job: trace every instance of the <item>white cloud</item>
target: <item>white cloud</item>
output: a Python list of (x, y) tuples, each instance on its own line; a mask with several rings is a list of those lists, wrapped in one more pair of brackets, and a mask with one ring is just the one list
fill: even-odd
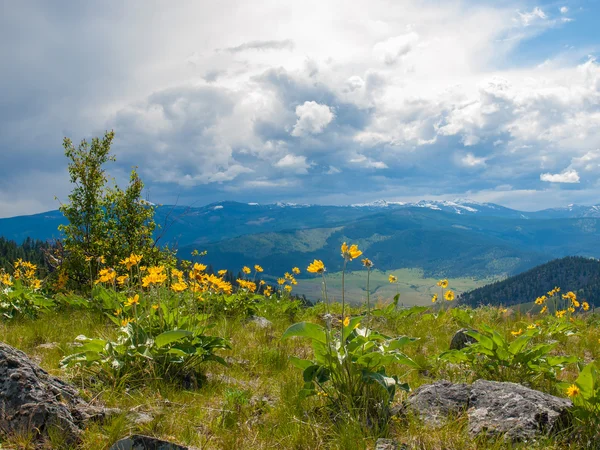
[(381, 61), (387, 65), (393, 65), (401, 58), (411, 52), (417, 44), (419, 40), (419, 35), (413, 31), (406, 34), (393, 37), (381, 42), (378, 42), (373, 48), (374, 53)]
[(566, 14), (569, 10), (569, 8), (565, 6), (562, 6), (560, 9), (560, 13), (562, 14)]
[(275, 166), (284, 169), (292, 170), (299, 174), (306, 174), (307, 170), (310, 166), (307, 162), (305, 156), (299, 156), (288, 154), (282, 158), (273, 165)]
[(349, 160), (350, 163), (359, 165), (360, 167), (367, 168), (380, 169), (384, 169), (388, 168), (387, 164), (381, 161), (375, 161), (363, 155), (357, 155), (357, 156)]
[(561, 173), (555, 174), (548, 173), (544, 173), (540, 175), (540, 180), (553, 183), (580, 183), (580, 178), (578, 172), (575, 170), (568, 170)]
[(548, 19), (548, 17), (541, 8), (535, 7), (532, 11), (523, 13), (516, 11), (520, 18), (521, 22), (524, 26), (528, 26), (537, 22), (542, 21)]
[(485, 166), (486, 164), (486, 158), (479, 157), (475, 157), (473, 153), (468, 153), (462, 157), (460, 161), (463, 166), (468, 167), (472, 167), (470, 168)]
[(314, 101), (307, 101), (303, 104), (297, 106), (295, 111), (298, 118), (291, 134), (294, 136), (304, 136), (310, 134), (317, 134), (322, 133), (329, 123), (331, 123), (335, 116), (330, 107), (326, 105), (320, 104)]
[(585, 171), (595, 171), (600, 173), (600, 148), (595, 150), (591, 150), (579, 157), (572, 158), (571, 163), (571, 167), (578, 168)]

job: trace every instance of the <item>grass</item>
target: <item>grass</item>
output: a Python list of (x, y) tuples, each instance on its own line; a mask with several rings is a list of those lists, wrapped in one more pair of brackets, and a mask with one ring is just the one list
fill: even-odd
[[(425, 278), (423, 270), (413, 268), (388, 271), (372, 270), (370, 279), (371, 297), (375, 302), (384, 301), (400, 292), (400, 304), (405, 306), (422, 305), (431, 305), (431, 298), (434, 293), (440, 294), (440, 289), (436, 284), (439, 278)], [(358, 305), (366, 302), (366, 271), (360, 270), (346, 274), (346, 300), (353, 304)], [(300, 279), (294, 289), (294, 294), (305, 295), (309, 299), (319, 299), (321, 295), (321, 278), (314, 278)], [(465, 278), (452, 278), (452, 288), (458, 295), (462, 293), (490, 283), (497, 280), (492, 278), (478, 279), (465, 277)], [(341, 296), (341, 272), (327, 274), (327, 281), (330, 298), (339, 300)], [(397, 283), (391, 284), (388, 279), (389, 275), (395, 275), (398, 279)]]
[[(80, 449), (92, 450), (107, 449), (118, 439), (137, 432), (204, 449), (373, 449), (376, 436), (359, 424), (334, 419), (321, 397), (299, 400), (298, 391), (303, 384), (301, 371), (290, 365), (289, 356), (311, 358), (312, 350), (307, 341), (299, 339), (280, 340), (284, 330), (296, 320), (319, 322), (322, 305), (300, 311), (297, 318), (270, 317), (274, 327), (263, 329), (243, 318), (218, 318), (212, 334), (228, 337), (233, 349), (219, 352), (231, 364), (228, 368), (211, 362), (204, 364), (205, 374), (197, 388), (187, 388), (158, 380), (148, 380), (141, 388), (133, 389), (94, 385), (59, 369), (59, 359), (76, 350), (71, 346), (77, 335), (110, 337), (115, 329), (101, 312), (77, 310), (47, 313), (36, 320), (22, 320), (0, 323), (0, 340), (22, 350), (52, 374), (65, 377), (78, 386), (85, 398), (123, 411), (103, 423), (91, 423), (85, 431)], [(406, 353), (424, 366), (422, 371), (409, 370), (402, 366), (390, 366), (388, 372), (409, 383), (412, 389), (438, 379), (446, 379), (456, 382), (472, 382), (476, 374), (439, 363), (434, 357), (447, 349), (453, 333), (462, 326), (449, 314), (431, 314), (426, 312), (403, 317), (399, 314), (377, 319), (374, 327), (391, 335), (408, 335), (421, 339), (406, 348)], [(415, 418), (393, 419), (384, 433), (414, 449), (562, 449), (579, 448), (577, 443), (562, 438), (544, 438), (537, 442), (518, 445), (496, 440), (473, 439), (468, 435), (464, 418), (451, 419), (439, 429), (429, 428)], [(560, 348), (588, 362), (600, 356), (598, 316), (589, 315), (575, 322), (578, 333), (565, 339)], [(532, 322), (532, 318), (519, 312), (499, 313), (497, 308), (484, 308), (474, 311), (473, 326), (486, 322), (508, 337), (513, 330)], [(28, 436), (12, 436), (5, 439), (4, 445), (19, 448), (34, 448)], [(63, 448), (58, 435), (51, 437), (47, 448)], [(577, 371), (571, 368), (563, 373), (564, 379), (574, 379)], [(135, 415), (146, 412), (149, 421), (136, 423)], [(398, 393), (394, 402), (401, 402), (408, 394)]]

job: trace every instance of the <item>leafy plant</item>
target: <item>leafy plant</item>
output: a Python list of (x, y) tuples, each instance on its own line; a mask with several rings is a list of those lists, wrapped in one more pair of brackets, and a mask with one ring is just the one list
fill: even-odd
[(400, 363), (415, 369), (419, 367), (413, 360), (399, 350), (415, 339), (404, 336), (393, 338), (369, 329), (359, 327), (361, 321), (365, 317), (355, 317), (342, 324), (341, 329), (335, 333), (330, 327), (325, 328), (319, 325), (307, 322), (296, 323), (285, 331), (282, 338), (287, 339), (294, 336), (311, 339), (315, 359), (307, 360), (292, 357), (290, 362), (303, 371), (304, 386), (300, 393), (302, 397), (317, 395), (325, 396), (337, 411), (345, 412), (354, 417), (371, 420), (375, 418), (387, 419), (389, 405), (393, 399), (397, 389), (408, 390), (408, 384), (401, 384), (396, 376), (391, 376), (386, 373), (386, 367), (393, 363)]
[(549, 343), (545, 342), (534, 344), (534, 338), (540, 334), (540, 330), (536, 327), (521, 334), (511, 341), (507, 340), (497, 331), (487, 325), (481, 324), (481, 331), (470, 330), (465, 333), (478, 341), (460, 350), (451, 350), (443, 353), (438, 357), (443, 360), (455, 363), (468, 363), (478, 375), (486, 379), (501, 381), (527, 382), (531, 384), (539, 383), (550, 380), (555, 381), (558, 373), (568, 364), (577, 362), (577, 358), (573, 356), (555, 356), (551, 354), (558, 342)]
[(588, 439), (597, 443), (600, 439), (600, 369), (597, 362), (594, 361), (580, 368), (579, 376), (573, 384), (565, 383), (561, 383), (565, 393), (570, 397), (574, 405), (573, 411), (573, 416), (578, 424), (577, 429), (589, 435)]

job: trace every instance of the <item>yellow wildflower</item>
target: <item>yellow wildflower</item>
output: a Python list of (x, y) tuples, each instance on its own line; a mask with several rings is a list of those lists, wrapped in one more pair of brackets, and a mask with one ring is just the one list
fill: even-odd
[(389, 281), (389, 283), (395, 283), (399, 280), (398, 279), (397, 277), (393, 275), (389, 275), (388, 279)]
[(122, 311), (122, 308), (118, 308), (118, 310), (117, 308), (113, 314), (116, 316), (117, 316), (121, 315)]
[(272, 290), (271, 286), (267, 286), (264, 290), (264, 296), (268, 297), (271, 296), (272, 292)]
[(259, 265), (255, 265), (254, 267), (255, 271), (259, 273), (263, 272), (263, 268)]
[(558, 310), (555, 312), (555, 316), (558, 318), (560, 318), (564, 317), (567, 311), (565, 310)]
[(300, 269), (298, 267), (294, 267), (293, 269), (292, 267), (292, 272), (297, 275), (300, 274)]
[(369, 268), (373, 267), (373, 265), (372, 261), (367, 258), (365, 258), (361, 261), (364, 267)]
[(154, 310), (158, 310), (159, 306), (158, 304), (154, 304), (150, 307)]
[(128, 297), (127, 300), (124, 305), (127, 306), (131, 306), (140, 304), (139, 303), (139, 296), (140, 295), (136, 294), (132, 297)]
[(278, 278), (277, 283), (280, 285), (284, 285), (286, 281), (284, 278)]
[(128, 281), (129, 277), (128, 275), (117, 276), (117, 283), (121, 286), (122, 286)]
[(292, 290), (292, 286), (290, 285), (286, 285), (284, 288), (286, 292), (290, 293)]
[(543, 307), (540, 312), (541, 314), (546, 313), (548, 309), (547, 306), (543, 306)]
[(511, 331), (511, 334), (514, 336), (518, 336), (522, 334), (524, 330), (520, 329), (517, 331)]
[(101, 256), (97, 258), (97, 262), (100, 264), (106, 264), (106, 260), (104, 256)]
[(580, 395), (580, 390), (578, 386), (574, 384), (572, 384), (567, 388), (566, 392), (567, 396), (572, 398), (577, 396)]
[(443, 280), (438, 281), (437, 285), (445, 289), (448, 287), (448, 283), (449, 284), (447, 279), (443, 279)]
[(431, 298), (432, 303), (433, 303), (437, 302), (438, 298), (438, 296), (439, 295), (435, 294), (432, 296), (432, 300)]
[(218, 273), (218, 275), (222, 277), (223, 276), (227, 273), (227, 270), (223, 269), (224, 270), (219, 270)]
[(350, 323), (350, 317), (348, 316), (346, 316), (343, 322), (344, 327), (345, 326), (348, 326)]
[(251, 273), (251, 269), (249, 268), (250, 267), (244, 266), (242, 270), (244, 274), (249, 274)]
[(451, 290), (449, 290), (445, 292), (444, 295), (445, 300), (449, 301), (453, 301), (455, 298), (455, 293)]
[(178, 293), (182, 292), (186, 290), (188, 286), (186, 282), (182, 281), (178, 281), (178, 282), (172, 284), (171, 286), (171, 290), (177, 293)]
[(589, 302), (584, 301), (583, 303), (582, 301), (581, 307), (584, 311), (588, 311), (590, 308), (589, 304), (587, 303)]
[(90, 262), (93, 258), (93, 256), (86, 256), (85, 259), (86, 262)]
[(537, 327), (537, 325), (535, 324), (531, 324), (527, 326), (527, 329), (536, 329)]
[(353, 244), (349, 246), (344, 242), (341, 247), (341, 254), (343, 258), (349, 261), (359, 257), (363, 253), (358, 248), (357, 244)]
[(132, 318), (126, 318), (121, 321), (121, 326), (124, 327), (125, 327), (130, 323), (134, 322), (134, 319)]
[(570, 314), (571, 312), (571, 314), (575, 312), (575, 309), (572, 307), (568, 307), (567, 309)]
[(307, 271), (310, 273), (322, 273), (326, 270), (325, 269), (324, 263), (320, 260), (316, 260), (316, 259), (307, 267)]

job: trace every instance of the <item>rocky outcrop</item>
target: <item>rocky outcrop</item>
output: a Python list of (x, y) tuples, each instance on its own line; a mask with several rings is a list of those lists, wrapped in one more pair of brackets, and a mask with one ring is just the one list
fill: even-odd
[(170, 442), (143, 435), (133, 435), (131, 436), (120, 440), (111, 446), (109, 450), (188, 450), (188, 447), (184, 447)]
[(531, 440), (538, 435), (558, 432), (568, 426), (572, 404), (570, 400), (543, 393), (515, 383), (479, 380), (471, 385), (450, 383), (446, 380), (419, 387), (404, 404), (403, 411), (412, 411), (429, 424), (434, 425), (440, 424), (444, 418), (453, 415), (467, 414), (469, 432), (473, 435), (504, 436), (507, 440), (518, 441)]
[(57, 378), (50, 375), (38, 366), (22, 352), (8, 345), (0, 343), (0, 431), (7, 434), (18, 433), (34, 433), (38, 438), (42, 438), (50, 428), (58, 428), (69, 444), (77, 441), (86, 422), (91, 419), (103, 417), (105, 412), (102, 408), (92, 407), (81, 398), (74, 387)]
[(450, 346), (450, 350), (460, 350), (477, 341), (475, 338), (466, 333), (470, 331), (474, 331), (467, 328), (460, 328), (454, 335), (451, 341)]

